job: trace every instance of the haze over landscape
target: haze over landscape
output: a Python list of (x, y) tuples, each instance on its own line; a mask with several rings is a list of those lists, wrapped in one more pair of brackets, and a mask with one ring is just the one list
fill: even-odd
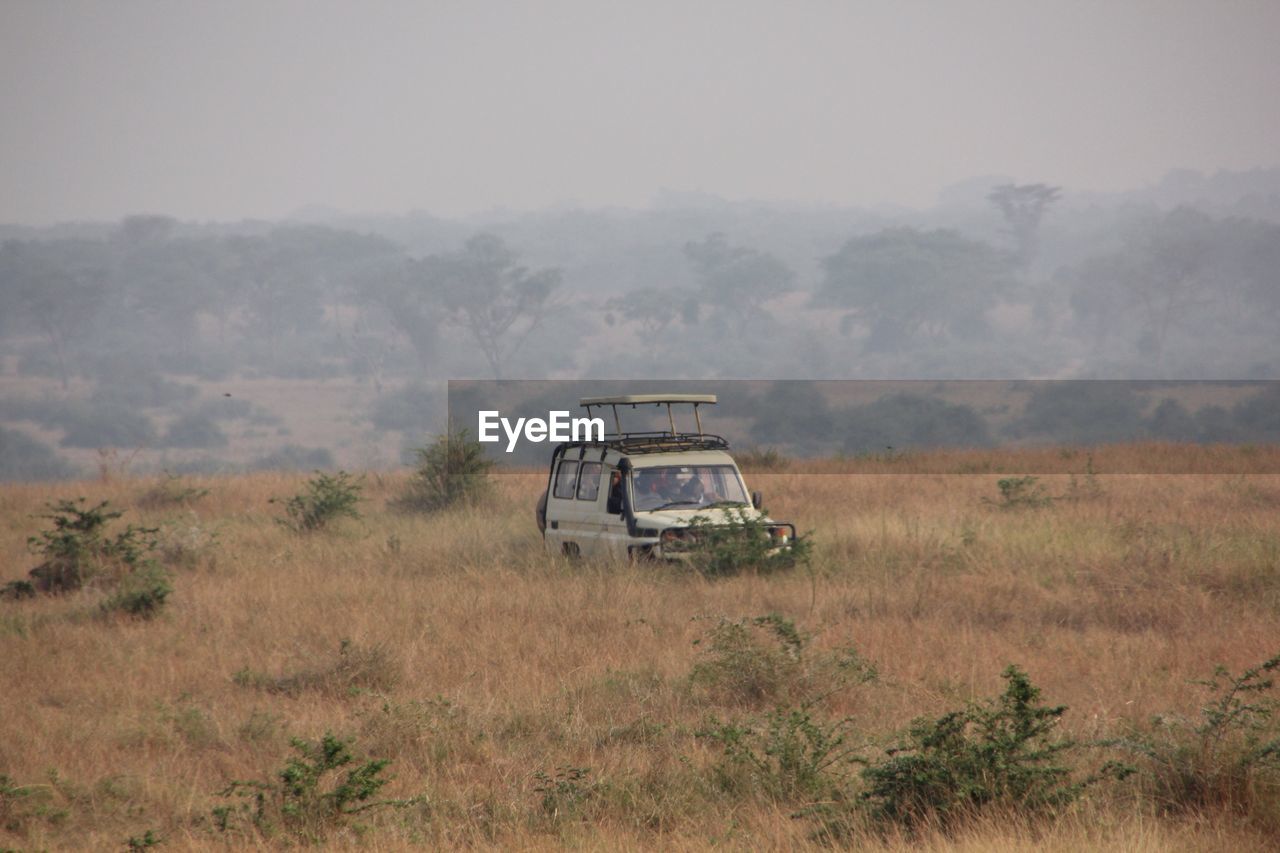
[(0, 96), (6, 123), (0, 142), (0, 222), (35, 224), (160, 212), (183, 219), (280, 218), (310, 204), (352, 212), (470, 214), (496, 208), (646, 206), (663, 188), (722, 196), (849, 206), (931, 206), (940, 188), (976, 175), (997, 174), (1061, 185), (1074, 192), (1120, 191), (1152, 184), (1173, 168), (1242, 170), (1277, 164), (1280, 7), (1268, 2), (905, 3), (893, 2), (522, 3), (140, 2), (9, 2), (0, 11)]
[[(530, 0), (0, 0), (0, 850), (284, 849), (1070, 851), (1280, 851), (1280, 8), (1278, 0)], [(550, 412), (581, 414), (585, 396), (613, 436), (541, 442)], [(505, 424), (501, 442), (472, 441), (484, 411)]]
[[(1267, 3), (537, 3), (13, 3), (0, 9), (0, 418), (5, 477), (82, 473), (104, 451), (134, 453), (140, 466), (212, 471), (247, 465), (384, 466), (443, 426), (446, 378), (1046, 379), (1275, 380), (1280, 374), (1274, 331), (1280, 318), (1280, 99), (1280, 7)], [(1267, 403), (1248, 404), (1245, 391), (1176, 394), (1157, 420), (1165, 395), (1147, 388), (1103, 403), (1118, 427), (1101, 434), (1211, 442), (1270, 436)], [(1013, 441), (1026, 395), (973, 412), (984, 424), (949, 441)], [(808, 447), (860, 453), (872, 438), (840, 433)], [(874, 438), (902, 446), (903, 419), (922, 416), (907, 405)], [(771, 443), (778, 425), (745, 433)]]

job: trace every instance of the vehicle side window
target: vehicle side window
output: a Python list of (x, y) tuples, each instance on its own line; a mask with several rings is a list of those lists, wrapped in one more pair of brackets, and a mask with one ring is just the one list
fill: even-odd
[(608, 501), (612, 504), (620, 505), (622, 494), (622, 474), (617, 468), (610, 468), (610, 483), (608, 497)]
[(573, 499), (578, 464), (578, 460), (562, 460), (557, 471), (553, 492), (553, 497), (560, 499)]
[(602, 466), (600, 462), (587, 462), (582, 464), (577, 493), (577, 500), (596, 501), (599, 492)]

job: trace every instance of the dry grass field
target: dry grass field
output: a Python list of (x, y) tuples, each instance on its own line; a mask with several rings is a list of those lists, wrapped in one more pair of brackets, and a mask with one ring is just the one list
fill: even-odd
[[(936, 456), (925, 473), (899, 474), (881, 460), (747, 475), (774, 513), (813, 533), (812, 564), (785, 573), (712, 579), (665, 567), (568, 562), (543, 555), (532, 512), (542, 473), (502, 473), (493, 501), (426, 517), (388, 510), (408, 476), (366, 476), (361, 518), (302, 535), (279, 525), (280, 499), (299, 492), (307, 477), (269, 474), (185, 481), (207, 495), (155, 504), (153, 478), (0, 488), (0, 583), (21, 578), (39, 561), (27, 547), (46, 501), (83, 496), (127, 511), (119, 522), (156, 526), (175, 591), (152, 620), (102, 615), (95, 589), (0, 604), (0, 849), (123, 849), (149, 832), (167, 848), (273, 847), (318, 842), (335, 847), (793, 848), (826, 844), (806, 801), (726, 778), (722, 743), (705, 736), (711, 721), (750, 721), (796, 699), (797, 684), (818, 671), (785, 670), (771, 683), (734, 682), (763, 675), (715, 668), (710, 634), (721, 621), (779, 613), (808, 636), (807, 661), (852, 648), (876, 673), (811, 704), (815, 720), (846, 720), (851, 744), (873, 760), (909, 722), (1000, 694), (1005, 666), (1019, 664), (1051, 705), (1067, 705), (1060, 728), (1083, 744), (1069, 759), (1081, 777), (1113, 756), (1132, 761), (1137, 774), (1091, 785), (1075, 803), (1048, 817), (990, 810), (948, 827), (896, 828), (850, 820), (839, 845), (940, 850), (1268, 850), (1280, 845), (1280, 774), (1256, 772), (1221, 797), (1179, 801), (1157, 786), (1150, 760), (1093, 744), (1123, 736), (1186, 737), (1210, 695), (1200, 684), (1220, 663), (1236, 673), (1280, 652), (1280, 474), (1234, 473), (1208, 462), (1194, 474), (1115, 474), (1157, 468), (1168, 447), (1129, 447), (1099, 455), (1091, 478), (1079, 456), (1034, 484), (1049, 501), (1004, 503), (995, 474), (945, 471), (1046, 470), (1041, 458)], [(386, 758), (391, 782), (374, 798), (411, 800), (291, 831), (283, 819), (258, 829), (238, 807), (253, 799), (219, 795), (236, 779), (274, 784), (294, 752), (289, 738), (319, 739), (327, 732), (350, 741), (357, 757)], [(1185, 767), (1208, 774), (1227, 759), (1230, 737), (1206, 752), (1191, 741)], [(1251, 450), (1246, 471), (1280, 469), (1280, 447)], [(849, 766), (848, 791), (858, 791), (858, 766)]]

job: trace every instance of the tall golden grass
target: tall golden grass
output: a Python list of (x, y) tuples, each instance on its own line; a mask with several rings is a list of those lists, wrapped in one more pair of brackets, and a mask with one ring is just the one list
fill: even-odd
[[(827, 713), (848, 717), (869, 742), (882, 741), (919, 715), (934, 715), (998, 693), (1006, 664), (1020, 664), (1051, 702), (1069, 705), (1063, 727), (1082, 742), (1107, 738), (1160, 714), (1196, 715), (1205, 698), (1199, 680), (1220, 663), (1239, 671), (1280, 651), (1280, 474), (1111, 474), (1101, 454), (1087, 488), (1077, 467), (1039, 480), (1054, 501), (1041, 508), (1001, 508), (995, 473), (747, 473), (774, 513), (813, 533), (815, 557), (809, 570), (710, 581), (662, 566), (566, 562), (543, 554), (532, 511), (542, 472), (503, 473), (491, 504), (424, 517), (392, 513), (385, 504), (405, 487), (405, 475), (367, 475), (362, 519), (304, 536), (277, 525), (278, 498), (300, 492), (305, 476), (271, 474), (190, 480), (209, 494), (186, 503), (142, 509), (154, 479), (6, 486), (0, 492), (0, 582), (22, 577), (37, 562), (25, 542), (46, 523), (34, 517), (52, 499), (81, 496), (129, 509), (124, 520), (161, 527), (176, 589), (162, 615), (151, 621), (97, 618), (95, 591), (0, 604), (0, 772), (27, 795), (0, 797), (0, 849), (110, 849), (149, 829), (174, 848), (287, 845), (289, 836), (217, 832), (210, 816), (230, 780), (270, 780), (291, 754), (289, 737), (317, 738), (327, 731), (355, 740), (356, 753), (392, 759), (386, 797), (420, 798), (413, 806), (366, 811), (326, 835), (328, 845), (394, 849), (411, 846), (648, 848), (799, 847), (817, 843), (793, 806), (718, 790), (708, 770), (720, 753), (696, 733), (707, 715), (746, 716), (767, 709), (721, 705), (688, 682), (710, 620), (779, 613), (801, 625), (817, 650), (851, 646), (878, 666), (880, 678), (829, 699)], [(986, 813), (950, 833), (858, 834), (856, 844), (883, 849), (1275, 849), (1277, 822), (1225, 809), (1168, 813), (1130, 782), (1095, 788), (1066, 814), (1048, 821)], [(544, 807), (537, 774), (586, 767), (581, 807), (560, 813)], [(1169, 447), (1130, 447), (1127, 471), (1152, 467)], [(939, 471), (974, 461), (937, 455)], [(1256, 450), (1274, 471), (1280, 450)], [(1277, 791), (1258, 794), (1275, 809)]]

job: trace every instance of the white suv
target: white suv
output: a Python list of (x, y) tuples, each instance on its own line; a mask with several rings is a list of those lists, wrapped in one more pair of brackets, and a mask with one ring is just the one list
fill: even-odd
[[(757, 521), (775, 548), (789, 548), (796, 536), (793, 524), (775, 522), (762, 512), (760, 492), (750, 493), (723, 437), (702, 432), (698, 406), (716, 403), (716, 396), (682, 394), (583, 398), (579, 403), (591, 413), (594, 408), (612, 408), (617, 431), (598, 440), (562, 443), (555, 448), (550, 465), (547, 488), (538, 503), (537, 518), (548, 552), (576, 556), (649, 557), (661, 559), (686, 559), (691, 548), (687, 528), (697, 519), (704, 524), (732, 526)], [(670, 431), (621, 432), (618, 407), (666, 406)], [(689, 433), (676, 431), (672, 404), (692, 404), (698, 431)]]

